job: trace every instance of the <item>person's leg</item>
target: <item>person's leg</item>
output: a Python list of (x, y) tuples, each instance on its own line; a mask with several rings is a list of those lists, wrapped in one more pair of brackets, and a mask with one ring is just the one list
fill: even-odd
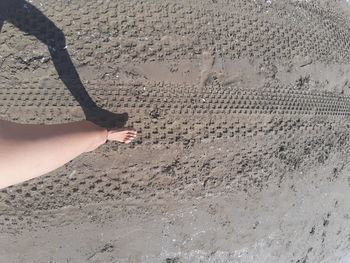
[(136, 136), (136, 132), (132, 129), (107, 130), (96, 125), (88, 121), (82, 121), (64, 124), (46, 125), (21, 124), (0, 120), (0, 189), (47, 173), (61, 166), (84, 152), (92, 151), (104, 143), (108, 140), (114, 140), (128, 143)]

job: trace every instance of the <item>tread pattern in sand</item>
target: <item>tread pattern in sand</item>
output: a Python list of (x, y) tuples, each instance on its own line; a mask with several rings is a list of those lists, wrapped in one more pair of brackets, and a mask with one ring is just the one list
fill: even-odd
[[(113, 112), (127, 112), (130, 117), (128, 124), (135, 126), (139, 133), (136, 143), (128, 146), (108, 144), (96, 151), (82, 156), (52, 174), (0, 191), (0, 199), (4, 205), (0, 218), (2, 229), (20, 228), (43, 220), (42, 211), (106, 200), (181, 198), (222, 193), (255, 187), (260, 188), (269, 182), (283, 180), (284, 171), (289, 171), (324, 162), (332, 152), (342, 150), (348, 143), (349, 133), (350, 97), (340, 93), (306, 89), (302, 87), (276, 85), (274, 67), (278, 62), (291, 63), (302, 67), (314, 61), (329, 63), (350, 63), (350, 20), (342, 14), (311, 2), (284, 1), (271, 4), (264, 1), (203, 1), (198, 5), (177, 1), (52, 1), (43, 3), (33, 0), (32, 3), (54, 22), (65, 34), (67, 47), (77, 68), (94, 67), (97, 71), (105, 64), (112, 66), (128, 62), (137, 63), (201, 59), (203, 54), (233, 60), (243, 58), (260, 59), (268, 70), (266, 83), (260, 87), (243, 88), (238, 85), (211, 84), (199, 76), (201, 84), (159, 82), (148, 80), (133, 84), (116, 79), (105, 80), (102, 75), (86, 82), (86, 88), (96, 103)], [(1, 55), (0, 62), (3, 73), (0, 77), (0, 117), (22, 122), (53, 123), (82, 119), (78, 104), (59, 80), (46, 47), (32, 36), (25, 35), (9, 23), (5, 23), (1, 33), (0, 46)], [(50, 26), (31, 21), (31, 26), (49, 35)], [(27, 23), (28, 10), (24, 9), (17, 13)], [(49, 76), (51, 81), (42, 81)]]

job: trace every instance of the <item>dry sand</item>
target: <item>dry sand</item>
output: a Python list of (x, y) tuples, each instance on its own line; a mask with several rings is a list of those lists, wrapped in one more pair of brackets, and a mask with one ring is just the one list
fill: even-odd
[[(0, 36), (0, 118), (25, 123), (61, 123), (85, 118), (83, 111), (68, 89), (78, 84), (67, 72), (67, 60), (49, 55), (68, 51), (87, 92), (98, 105), (111, 112), (128, 114), (127, 125), (134, 126), (140, 133), (135, 143), (128, 145), (108, 143), (92, 153), (84, 154), (63, 167), (45, 176), (0, 191), (0, 262), (63, 262), (160, 262), (169, 263), (192, 262), (282, 262), (306, 263), (350, 262), (350, 118), (350, 7), (345, 1), (241, 0), (209, 0), (193, 1), (149, 0), (97, 1), (75, 0), (32, 0), (15, 12), (15, 18), (5, 20)], [(39, 16), (31, 4), (40, 10), (53, 24)], [(60, 76), (54, 66), (64, 70)], [(65, 35), (65, 44), (59, 30)]]

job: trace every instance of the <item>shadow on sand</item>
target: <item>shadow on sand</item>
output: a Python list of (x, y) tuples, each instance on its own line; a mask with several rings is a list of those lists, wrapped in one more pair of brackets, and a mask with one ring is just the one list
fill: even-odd
[(31, 4), (23, 0), (0, 0), (0, 31), (5, 21), (12, 24), (25, 33), (34, 36), (48, 47), (54, 65), (58, 73), (60, 78), (83, 109), (86, 119), (91, 121), (101, 126), (109, 128), (120, 127), (124, 126), (128, 118), (128, 114), (117, 114), (100, 108), (92, 99), (87, 92), (82, 82), (66, 48), (65, 37), (62, 31), (49, 19), (35, 7)]

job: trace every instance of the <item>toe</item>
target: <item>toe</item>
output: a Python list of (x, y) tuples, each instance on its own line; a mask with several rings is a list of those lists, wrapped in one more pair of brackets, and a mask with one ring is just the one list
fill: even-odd
[(134, 137), (127, 137), (123, 140), (128, 141), (130, 141), (134, 139)]
[(124, 142), (128, 143), (132, 141), (135, 137), (136, 136), (128, 136), (124, 138)]

